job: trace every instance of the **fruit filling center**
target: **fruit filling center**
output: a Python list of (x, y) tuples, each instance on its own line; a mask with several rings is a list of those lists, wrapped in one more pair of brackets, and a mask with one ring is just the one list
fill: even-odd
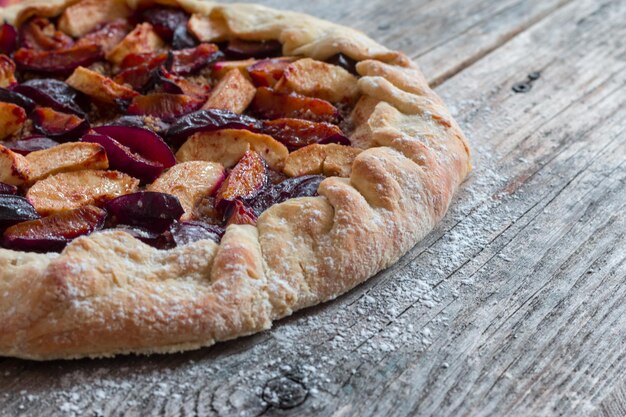
[(121, 230), (160, 250), (209, 239), (219, 242), (229, 224), (255, 224), (260, 215), (274, 205), (293, 198), (316, 196), (319, 185), (326, 176), (349, 176), (352, 163), (361, 150), (350, 145), (351, 114), (360, 97), (354, 61), (341, 54), (324, 61), (298, 56), (283, 56), (283, 46), (275, 40), (249, 41), (231, 36), (224, 27), (207, 16), (191, 14), (181, 9), (161, 6), (132, 10), (119, 1), (81, 0), (54, 17), (33, 16), (15, 26), (5, 22), (0, 29), (0, 246), (8, 249), (39, 252), (62, 251), (71, 240), (105, 229)]

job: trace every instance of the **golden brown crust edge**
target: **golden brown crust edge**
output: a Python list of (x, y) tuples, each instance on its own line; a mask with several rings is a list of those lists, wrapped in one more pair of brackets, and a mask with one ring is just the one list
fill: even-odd
[[(37, 255), (0, 250), (0, 354), (38, 360), (109, 356), (117, 354), (172, 352), (193, 349), (267, 329), (276, 320), (302, 308), (333, 299), (397, 261), (443, 217), (454, 194), (471, 169), (467, 140), (438, 97), (428, 86), (418, 67), (402, 54), (388, 50), (357, 31), (297, 13), (278, 11), (255, 5), (220, 5), (190, 0), (179, 1), (185, 9), (223, 20), (232, 35), (248, 39), (280, 39), (286, 54), (325, 59), (340, 52), (358, 60), (359, 87), (363, 96), (354, 113), (355, 131), (352, 137), (354, 145), (366, 149), (355, 160), (350, 178), (328, 178), (320, 185), (319, 197), (295, 199), (271, 208), (260, 217), (257, 226), (230, 226), (219, 246), (209, 240), (164, 252), (152, 248), (121, 232), (107, 231), (73, 241), (61, 254)], [(22, 21), (34, 12), (55, 16), (74, 1), (45, 1), (0, 10), (8, 21)]]

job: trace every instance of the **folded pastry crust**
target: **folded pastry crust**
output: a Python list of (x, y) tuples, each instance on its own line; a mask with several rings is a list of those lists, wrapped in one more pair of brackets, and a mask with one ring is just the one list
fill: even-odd
[[(207, 15), (224, 36), (253, 40), (278, 39), (288, 56), (303, 56), (324, 60), (340, 52), (358, 61), (360, 99), (353, 113), (354, 132), (351, 138), (353, 145), (364, 150), (355, 158), (348, 178), (329, 177), (320, 184), (318, 197), (298, 198), (273, 206), (261, 215), (256, 226), (231, 225), (219, 245), (207, 240), (165, 251), (152, 248), (120, 231), (105, 231), (75, 240), (60, 254), (32, 254), (0, 249), (0, 355), (41, 360), (112, 356), (118, 354), (175, 352), (198, 348), (270, 328), (273, 321), (289, 315), (294, 311), (333, 299), (394, 263), (432, 229), (445, 213), (455, 192), (471, 170), (468, 142), (439, 97), (429, 87), (416, 64), (401, 53), (388, 50), (360, 32), (302, 14), (275, 10), (256, 5), (228, 5), (192, 0), (166, 0), (157, 3), (179, 5), (190, 12)], [(74, 1), (44, 1), (23, 3), (0, 10), (6, 20), (19, 24), (32, 15), (57, 16)], [(137, 1), (128, 1), (130, 8), (137, 7)]]

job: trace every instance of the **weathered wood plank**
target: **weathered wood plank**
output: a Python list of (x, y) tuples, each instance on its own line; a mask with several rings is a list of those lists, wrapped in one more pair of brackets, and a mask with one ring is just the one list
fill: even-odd
[[(605, 416), (623, 416), (623, 386), (618, 383), (626, 368), (623, 346), (626, 341), (625, 311), (626, 241), (626, 177), (624, 129), (626, 122), (626, 50), (620, 40), (626, 37), (623, 23), (626, 11), (620, 1), (579, 0), (559, 10), (443, 84), (438, 90), (454, 110), (473, 142), (476, 170), (443, 224), (395, 266), (339, 300), (281, 322), (273, 331), (191, 354), (159, 357), (39, 364), (6, 359), (0, 366), (0, 416), (27, 415), (93, 415), (242, 416), (273, 415), (359, 416), (460, 415), (589, 415), (595, 407)], [(527, 94), (514, 94), (510, 87), (537, 69), (543, 73)]]
[[(564, 5), (572, 0), (529, 1), (525, 0), (476, 0), (470, 1), (448, 0), (415, 0), (391, 3), (384, 0), (372, 0), (356, 6), (353, 2), (340, 2), (329, 0), (306, 2), (295, 0), (259, 0), (257, 3), (281, 9), (296, 10), (359, 29), (391, 48), (403, 51), (418, 61), (430, 82), (438, 85), (443, 81)], [(226, 0), (225, 3), (234, 3), (238, 0)]]

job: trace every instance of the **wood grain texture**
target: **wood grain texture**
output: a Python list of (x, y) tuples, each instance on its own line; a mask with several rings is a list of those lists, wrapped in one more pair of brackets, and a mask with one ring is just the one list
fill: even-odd
[[(430, 61), (436, 67), (429, 78), (446, 80), (437, 88), (473, 142), (475, 170), (443, 223), (397, 264), (335, 302), (313, 308), (277, 324), (274, 330), (190, 354), (93, 361), (35, 363), (7, 359), (0, 361), (0, 416), (110, 416), (398, 416), (575, 415), (624, 416), (626, 410), (626, 214), (626, 26), (626, 6), (622, 0), (576, 0), (568, 2), (534, 2), (442, 1), (370, 2), (359, 7), (322, 0), (308, 3), (284, 1), (280, 4), (365, 29), (386, 44), (412, 52), (427, 69)], [(442, 36), (420, 40), (421, 29), (412, 22), (430, 22), (446, 14), (439, 4), (447, 4), (450, 15), (472, 14), (472, 24), (450, 18), (448, 25), (457, 36), (444, 41), (461, 51), (464, 41), (471, 54), (427, 59), (444, 44)], [(512, 87), (537, 70), (542, 74), (526, 93), (514, 93)], [(407, 21), (398, 27), (372, 30), (379, 15), (382, 22)], [(502, 12), (523, 4), (535, 17)], [(498, 29), (493, 33), (479, 34), (479, 21)], [(513, 21), (491, 22), (487, 16), (504, 16)]]

